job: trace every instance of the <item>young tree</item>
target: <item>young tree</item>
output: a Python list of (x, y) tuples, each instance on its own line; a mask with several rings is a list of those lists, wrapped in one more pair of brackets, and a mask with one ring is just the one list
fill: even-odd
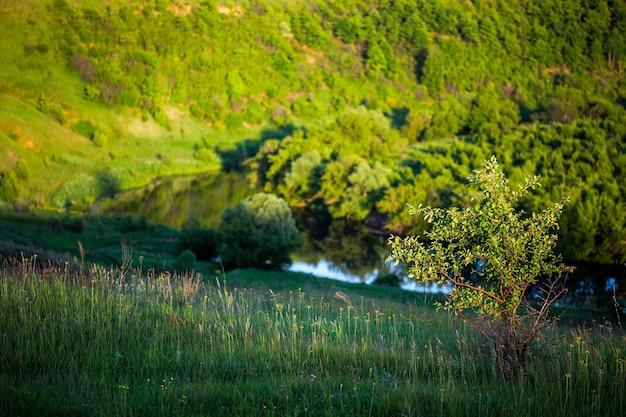
[[(474, 206), (461, 209), (455, 207), (448, 209), (419, 206), (414, 212), (421, 213), (432, 228), (422, 236), (390, 237), (389, 244), (393, 247), (388, 259), (407, 264), (409, 277), (423, 283), (434, 282), (451, 287), (444, 307), (458, 313), (476, 330), (488, 338), (491, 343), (502, 372), (510, 377), (525, 366), (531, 345), (548, 323), (549, 307), (566, 292), (557, 281), (561, 274), (570, 271), (553, 252), (557, 236), (550, 231), (555, 228), (565, 200), (539, 213), (529, 214), (516, 210), (516, 203), (531, 189), (538, 186), (538, 176), (529, 177), (516, 191), (508, 187), (508, 181), (494, 157), (483, 163), (483, 168), (468, 177), (470, 184), (479, 186), (482, 192)], [(530, 287), (538, 283), (541, 278), (549, 278), (536, 301), (530, 300), (525, 296)], [(478, 318), (464, 314), (466, 310), (474, 312)]]

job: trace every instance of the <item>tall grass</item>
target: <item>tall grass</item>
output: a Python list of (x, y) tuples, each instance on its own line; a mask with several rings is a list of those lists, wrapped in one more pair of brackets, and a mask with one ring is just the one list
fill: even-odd
[(555, 328), (537, 350), (530, 370), (513, 381), (499, 378), (490, 353), (467, 328), (450, 316), (420, 306), (389, 302), (382, 306), (355, 293), (339, 293), (331, 297), (311, 296), (298, 289), (277, 292), (227, 288), (227, 277), (208, 281), (195, 274), (179, 276), (136, 269), (107, 269), (95, 266), (82, 274), (63, 268), (40, 270), (30, 258), (4, 262), (0, 275), (0, 415), (96, 415), (101, 416), (218, 415), (335, 416), (347, 415), (384, 416), (545, 416), (622, 416), (626, 405), (626, 339), (623, 331), (608, 324), (576, 329)]

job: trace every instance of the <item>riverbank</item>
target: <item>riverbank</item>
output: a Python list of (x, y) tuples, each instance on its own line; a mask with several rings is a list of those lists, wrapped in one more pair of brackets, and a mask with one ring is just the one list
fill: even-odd
[[(85, 215), (52, 211), (35, 211), (28, 213), (15, 213), (11, 207), (0, 206), (0, 256), (5, 260), (12, 257), (18, 259), (35, 257), (40, 267), (55, 267), (62, 270), (66, 265), (84, 269), (93, 263), (106, 267), (139, 268), (143, 271), (165, 272), (175, 270), (179, 253), (176, 245), (181, 231), (151, 222), (145, 217), (128, 214), (123, 216)], [(442, 292), (421, 288), (411, 288), (414, 284), (401, 279), (402, 288), (392, 288), (371, 284), (372, 279), (363, 279), (361, 275), (353, 275), (351, 280), (346, 278), (346, 268), (333, 271), (335, 264), (321, 254), (311, 254), (304, 258), (294, 257), (293, 270), (267, 272), (242, 270), (227, 274), (240, 289), (261, 284), (254, 281), (258, 279), (274, 288), (303, 288), (313, 283), (328, 290), (353, 286), (357, 288), (366, 288), (373, 294), (402, 294), (407, 297), (416, 296), (426, 299), (439, 298), (443, 296)], [(570, 301), (555, 309), (555, 315), (567, 314), (561, 318), (566, 321), (602, 321), (615, 318), (616, 306), (623, 308), (625, 304), (620, 292), (614, 300), (614, 293), (606, 288), (606, 280), (583, 279), (573, 282), (570, 295), (582, 296), (583, 303), (574, 303)], [(222, 274), (220, 264), (199, 261), (194, 263), (194, 270), (210, 280)], [(377, 276), (383, 272), (384, 257), (373, 252), (372, 257), (378, 259), (378, 273), (372, 273), (370, 278)], [(332, 253), (353, 254), (354, 251), (339, 245)], [(363, 241), (346, 235), (344, 240), (362, 245)], [(327, 274), (315, 267), (321, 264), (326, 266)], [(618, 291), (624, 290), (620, 282), (616, 282)], [(359, 267), (360, 272), (369, 270)]]

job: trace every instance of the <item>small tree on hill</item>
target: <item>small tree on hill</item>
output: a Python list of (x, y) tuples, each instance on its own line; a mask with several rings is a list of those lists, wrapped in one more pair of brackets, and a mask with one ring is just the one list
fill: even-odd
[[(476, 330), (490, 341), (501, 371), (507, 376), (511, 376), (524, 367), (532, 344), (550, 322), (548, 315), (550, 306), (566, 292), (557, 282), (561, 274), (570, 271), (553, 252), (557, 236), (550, 231), (555, 228), (565, 200), (539, 213), (528, 214), (516, 210), (515, 206), (522, 196), (538, 185), (538, 177), (529, 177), (516, 191), (508, 187), (508, 182), (494, 157), (483, 163), (483, 168), (468, 177), (470, 184), (479, 186), (482, 192), (475, 205), (462, 209), (455, 208), (445, 209), (419, 206), (414, 212), (420, 213), (432, 227), (422, 236), (390, 237), (389, 244), (393, 247), (388, 259), (407, 264), (409, 277), (421, 283), (434, 282), (451, 287), (444, 307), (458, 313)], [(548, 278), (536, 300), (527, 299), (527, 290), (542, 278)], [(472, 311), (477, 317), (465, 315), (465, 311)]]

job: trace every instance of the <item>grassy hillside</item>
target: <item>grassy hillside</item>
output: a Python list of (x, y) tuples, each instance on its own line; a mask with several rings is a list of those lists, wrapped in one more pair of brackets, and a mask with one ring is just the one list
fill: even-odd
[(230, 275), (212, 280), (142, 271), (136, 268), (124, 270), (95, 267), (80, 275), (74, 272), (41, 270), (28, 258), (0, 267), (0, 333), (9, 336), (0, 338), (0, 415), (201, 416), (293, 415), (336, 416), (362, 415), (375, 416), (540, 416), (551, 415), (588, 416), (621, 415), (626, 399), (625, 339), (623, 329), (604, 322), (593, 327), (555, 327), (534, 347), (530, 364), (519, 377), (509, 378), (496, 367), (490, 348), (464, 324), (431, 307), (431, 298), (378, 289), (375, 297), (362, 286), (345, 286), (329, 292), (313, 281), (292, 279), (284, 285), (284, 274), (266, 273), (249, 280)]
[[(84, 99), (85, 82), (77, 74), (66, 67), (64, 58), (55, 47), (55, 38), (63, 29), (50, 20), (50, 12), (53, 2), (20, 2), (2, 1), (0, 5), (3, 17), (0, 40), (3, 44), (0, 91), (0, 172), (8, 173), (19, 163), (27, 168), (27, 178), (19, 178), (17, 201), (42, 207), (63, 207), (69, 202), (78, 209), (87, 207), (97, 195), (118, 189), (142, 185), (155, 176), (215, 169), (219, 168), (219, 160), (214, 154), (197, 157), (197, 147), (208, 140), (212, 143), (221, 143), (208, 126), (192, 118), (187, 111), (171, 106), (163, 109), (169, 121), (167, 128), (158, 125), (154, 119), (140, 109), (106, 105)], [(94, 6), (101, 6), (101, 2), (94, 2)]]

